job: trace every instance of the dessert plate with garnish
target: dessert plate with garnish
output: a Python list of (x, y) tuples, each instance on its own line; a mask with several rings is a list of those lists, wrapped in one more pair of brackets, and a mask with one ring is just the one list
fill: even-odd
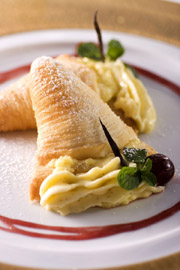
[[(179, 135), (180, 127), (179, 118), (180, 112), (179, 49), (174, 46), (150, 39), (128, 34), (104, 31), (102, 36), (106, 61), (102, 62), (101, 51), (97, 50), (97, 36), (94, 30), (53, 30), (30, 32), (2, 37), (0, 44), (1, 65), (0, 70), (0, 107), (1, 119), (0, 148), (0, 262), (4, 264), (41, 269), (102, 269), (128, 266), (158, 259), (180, 252), (180, 229), (179, 225), (180, 215), (180, 169), (179, 164), (180, 156)], [(55, 155), (57, 135), (64, 139), (62, 145), (76, 142), (71, 149), (61, 146), (60, 152), (61, 159)], [(60, 110), (56, 110), (57, 119), (49, 116), (56, 101)], [(59, 103), (55, 90), (62, 91), (63, 103)], [(88, 50), (96, 57), (96, 64), (86, 56)], [(53, 151), (46, 151), (49, 140), (53, 145)], [(64, 135), (63, 124), (72, 132)], [(3, 94), (5, 88), (9, 88), (12, 95)], [(69, 116), (78, 117), (78, 120), (69, 122)], [(71, 137), (76, 128), (80, 137)], [(30, 88), (30, 96), (22, 89)], [(76, 105), (81, 114), (74, 114)], [(38, 130), (38, 148), (36, 144), (37, 136), (36, 125)], [(119, 88), (124, 89), (124, 94), (119, 93)], [(74, 127), (74, 122), (83, 128)], [(57, 192), (56, 184), (62, 187)], [(60, 55), (59, 60), (51, 58)], [(58, 62), (63, 63), (68, 72)], [(122, 51), (121, 42), (126, 50)], [(44, 172), (43, 181), (39, 180)], [(12, 91), (11, 85), (17, 86)], [(64, 101), (68, 94), (69, 100)], [(33, 62), (29, 76), (30, 65)], [(32, 106), (35, 112), (35, 119), (33, 113)], [(113, 59), (120, 56), (120, 60)], [(94, 73), (97, 80), (93, 80)], [(84, 150), (87, 145), (88, 152)], [(23, 113), (19, 112), (19, 107)]]

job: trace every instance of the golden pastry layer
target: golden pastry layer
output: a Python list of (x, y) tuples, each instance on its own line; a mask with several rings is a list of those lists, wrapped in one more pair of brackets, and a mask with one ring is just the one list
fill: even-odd
[(17, 130), (36, 129), (36, 122), (34, 117), (34, 113), (32, 109), (32, 104), (30, 96), (29, 85), (29, 75), (27, 75), (21, 78), (21, 79), (4, 91), (0, 92), (0, 132), (3, 132)]
[[(32, 108), (32, 102), (31, 102), (29, 86), (30, 86), (29, 78), (29, 74), (24, 76), (5, 90), (0, 92), (0, 132), (19, 130), (36, 129), (36, 121), (34, 116), (34, 112)], [(64, 55), (57, 56), (57, 61), (62, 62), (63, 65), (73, 72), (83, 81), (90, 87), (95, 90), (97, 89), (95, 76), (96, 76), (93, 70), (91, 70), (83, 64), (75, 61), (73, 57), (69, 57)]]

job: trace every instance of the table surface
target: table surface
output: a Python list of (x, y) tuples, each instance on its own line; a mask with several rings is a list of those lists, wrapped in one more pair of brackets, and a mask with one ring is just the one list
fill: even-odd
[[(75, 1), (71, 0), (0, 0), (0, 36), (20, 32), (45, 29), (84, 28), (93, 29), (93, 16), (95, 11), (98, 10), (99, 14), (98, 15), (101, 28), (105, 30), (110, 30), (130, 33), (148, 37), (163, 41), (180, 47), (180, 4), (165, 1), (153, 0), (150, 1), (146, 0), (125, 0), (93, 0), (89, 1), (79, 0)], [(160, 269), (167, 270), (176, 270), (180, 269), (180, 253), (164, 258), (141, 264), (115, 269), (132, 270), (156, 270)], [(12, 270), (31, 269), (7, 265), (0, 264), (0, 270)]]

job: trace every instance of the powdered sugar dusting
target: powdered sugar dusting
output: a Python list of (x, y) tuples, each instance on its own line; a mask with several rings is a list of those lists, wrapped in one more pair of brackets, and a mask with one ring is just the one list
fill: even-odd
[(16, 215), (22, 212), (22, 207), (27, 204), (29, 204), (29, 185), (31, 177), (34, 167), (34, 159), (36, 147), (36, 132), (32, 131), (27, 132), (17, 132), (5, 133), (0, 135), (0, 147), (1, 151), (0, 158), (0, 185), (1, 189), (0, 204), (1, 214), (6, 214), (11, 212), (12, 205), (17, 204)]

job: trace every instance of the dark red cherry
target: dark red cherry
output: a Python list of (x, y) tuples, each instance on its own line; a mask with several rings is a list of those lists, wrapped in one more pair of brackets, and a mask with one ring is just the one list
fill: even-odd
[(147, 157), (148, 159), (149, 157), (152, 161), (152, 169), (151, 171), (156, 175), (157, 181), (158, 186), (163, 186), (167, 184), (170, 181), (174, 174), (175, 170), (174, 164), (173, 163), (167, 156), (157, 153), (159, 154), (154, 154)]

